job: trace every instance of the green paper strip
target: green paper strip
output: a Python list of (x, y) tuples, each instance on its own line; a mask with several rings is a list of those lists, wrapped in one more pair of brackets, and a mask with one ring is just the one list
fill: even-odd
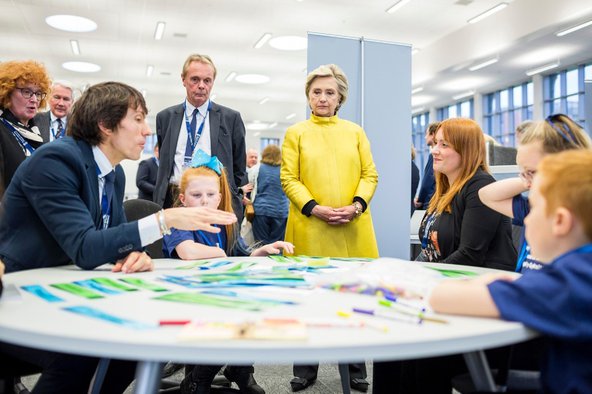
[(102, 285), (106, 286), (123, 291), (136, 291), (139, 289), (125, 285), (124, 284), (113, 279), (107, 278), (93, 278), (92, 280)]
[(204, 260), (206, 261), (196, 261), (191, 263), (187, 265), (182, 266), (175, 268), (178, 270), (188, 270), (196, 268), (210, 262), (209, 260)]
[(78, 296), (89, 299), (95, 299), (104, 298), (104, 296), (99, 293), (78, 285), (71, 283), (60, 283), (58, 284), (51, 284), (51, 286), (60, 290), (65, 291)]
[(226, 270), (226, 272), (238, 272), (246, 269), (252, 266), (257, 263), (251, 262), (239, 262), (239, 263)]
[(168, 289), (159, 285), (148, 282), (142, 279), (132, 277), (128, 277), (126, 278), (120, 278), (119, 280), (128, 284), (144, 289), (156, 292), (159, 292), (168, 291)]
[(444, 276), (452, 278), (468, 277), (472, 277), (480, 275), (472, 271), (461, 270), (449, 269), (444, 269), (432, 267), (426, 267), (439, 272)]
[(153, 299), (168, 301), (204, 305), (208, 306), (235, 309), (254, 311), (258, 311), (270, 306), (278, 305), (277, 303), (258, 301), (239, 299), (235, 297), (228, 297), (207, 295), (200, 293), (172, 293), (157, 297)]

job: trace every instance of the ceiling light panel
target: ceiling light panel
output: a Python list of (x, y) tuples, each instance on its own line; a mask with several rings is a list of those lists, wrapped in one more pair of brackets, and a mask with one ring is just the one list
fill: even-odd
[(241, 74), (236, 76), (236, 81), (241, 83), (248, 84), (262, 84), (266, 83), (270, 81), (270, 79), (268, 76), (260, 74)]
[(507, 2), (503, 2), (498, 4), (492, 8), (468, 20), (467, 22), (471, 24), (476, 23), (500, 11), (505, 8), (509, 5)]
[(390, 14), (392, 14), (394, 13), (408, 3), (411, 0), (400, 0), (394, 4), (386, 10), (384, 11)]
[(229, 73), (225, 79), (225, 82), (232, 82), (237, 75), (237, 73), (233, 71)]
[(93, 20), (86, 18), (78, 16), (72, 15), (53, 15), (46, 18), (45, 20), (48, 25), (56, 29), (65, 31), (74, 32), (88, 32), (93, 31), (97, 29), (97, 24)]
[(163, 38), (165, 30), (166, 24), (165, 22), (160, 21), (158, 22), (157, 22), (154, 34), (154, 39), (156, 40), (160, 40)]
[(70, 44), (72, 52), (75, 55), (80, 55), (80, 49), (79, 44), (77, 40), (70, 40)]
[(561, 37), (569, 34), (574, 32), (592, 25), (592, 20), (585, 22), (560, 31), (556, 33), (556, 36)]
[(475, 91), (471, 91), (473, 90), (465, 92), (452, 96), (453, 101), (454, 100), (459, 100), (473, 96), (475, 93)]
[(559, 61), (551, 63), (542, 66), (531, 69), (526, 71), (526, 75), (528, 76), (532, 76), (552, 69), (559, 67), (560, 63)]
[(272, 34), (270, 33), (264, 33), (257, 41), (254, 45), (255, 50), (256, 49), (259, 49), (264, 46), (267, 42), (272, 36)]
[(470, 71), (476, 71), (489, 66), (498, 62), (499, 59), (497, 58), (493, 58), (482, 62), (470, 67), (469, 68)]
[(71, 71), (85, 73), (97, 72), (101, 70), (100, 66), (96, 64), (87, 62), (66, 62), (62, 64), (63, 68)]
[(146, 69), (146, 76), (149, 77), (153, 74), (154, 68), (154, 66), (152, 65), (148, 65)]
[(303, 37), (297, 36), (278, 36), (280, 37), (275, 37), (269, 40), (269, 45), (276, 49), (290, 51), (303, 50), (307, 48), (307, 39)]

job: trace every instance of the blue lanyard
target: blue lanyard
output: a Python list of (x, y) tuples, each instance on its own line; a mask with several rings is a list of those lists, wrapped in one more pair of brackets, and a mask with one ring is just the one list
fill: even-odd
[(521, 272), (524, 261), (525, 261), (528, 254), (528, 252), (527, 243), (525, 239), (521, 246), (520, 253), (518, 257), (517, 264), (515, 272)]
[(51, 132), (54, 140), (56, 140), (62, 137), (64, 132), (65, 127), (64, 129), (63, 125), (61, 129), (59, 127), (57, 130), (57, 134), (53, 127), (51, 128)]
[[(218, 239), (218, 243), (214, 245), (204, 233), (203, 231), (199, 230), (197, 230), (197, 232), (202, 238), (208, 246), (215, 246), (224, 249), (224, 246), (221, 239), (220, 232), (216, 233), (217, 239)], [(225, 231), (225, 229), (221, 227), (221, 231)], [(214, 227), (219, 227), (215, 225), (214, 225)]]
[(427, 247), (429, 232), (437, 217), (436, 213), (432, 213), (426, 218), (426, 222), (422, 238), (421, 246), (422, 244), (422, 249), (426, 249)]
[(33, 148), (10, 122), (3, 118), (0, 118), (4, 124), (8, 127), (15, 138), (25, 153), (26, 153), (27, 150), (31, 155), (35, 150), (35, 148)]
[[(102, 227), (104, 229), (108, 228), (110, 220), (111, 212), (111, 200), (112, 196), (107, 196), (106, 183), (106, 179), (103, 179), (103, 190), (101, 200)], [(100, 177), (100, 170), (97, 164), (96, 168), (97, 176)]]
[(183, 103), (184, 107), (184, 113), (186, 125), (188, 136), (188, 142), (191, 147), (191, 152), (194, 152), (196, 146), (198, 142), (201, 137), (206, 120), (209, 113), (211, 109), (212, 103), (213, 102), (209, 101), (208, 107), (205, 115), (198, 129), (197, 133), (191, 128), (191, 124), (187, 116), (186, 102)]

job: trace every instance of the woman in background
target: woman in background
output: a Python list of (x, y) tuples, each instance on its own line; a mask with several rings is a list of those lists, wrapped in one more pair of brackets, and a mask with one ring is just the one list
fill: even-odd
[(50, 80), (45, 68), (42, 64), (32, 61), (9, 61), (0, 64), (0, 178), (2, 182), (0, 190), (0, 200), (14, 173), (20, 164), (38, 148), (43, 142), (42, 138), (38, 129), (33, 123), (33, 119), (40, 107), (44, 107), (46, 103), (46, 96), (50, 86)]
[[(356, 124), (339, 118), (336, 113), (346, 100), (348, 92), (347, 77), (337, 65), (331, 64), (320, 66), (308, 75), (305, 87), (305, 92), (312, 112), (308, 120), (295, 124), (287, 130), (282, 148), (281, 183), (290, 202), (285, 241), (293, 243), (299, 254), (329, 257), (378, 257), (378, 250), (369, 205), (377, 186), (378, 176), (373, 160), (369, 142), (363, 129)], [(290, 382), (293, 391), (299, 391), (315, 383), (318, 370), (317, 365), (294, 366), (294, 379)], [(351, 387), (364, 392), (368, 390), (364, 363), (349, 365)]]

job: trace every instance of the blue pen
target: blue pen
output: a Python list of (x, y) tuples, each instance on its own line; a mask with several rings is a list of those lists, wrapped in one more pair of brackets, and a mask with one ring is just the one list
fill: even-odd
[(383, 295), (385, 299), (386, 299), (397, 304), (414, 310), (420, 312), (426, 312), (426, 311), (425, 307), (421, 307), (404, 301), (395, 296), (391, 293), (384, 293)]
[(402, 322), (414, 324), (421, 324), (423, 320), (419, 317), (413, 316), (403, 316), (395, 315), (374, 310), (370, 309), (357, 308), (353, 308), (352, 311), (356, 313), (370, 315), (387, 319)]

